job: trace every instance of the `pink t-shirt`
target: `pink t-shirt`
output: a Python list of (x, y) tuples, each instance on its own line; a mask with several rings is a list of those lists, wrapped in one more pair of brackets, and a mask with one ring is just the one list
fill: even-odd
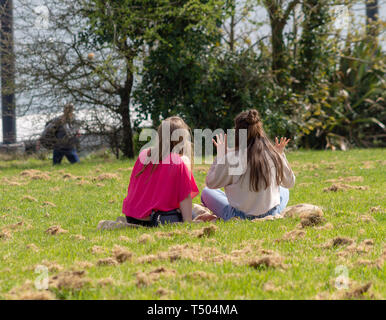
[(141, 152), (134, 166), (131, 176), (127, 195), (123, 202), (122, 212), (127, 216), (139, 219), (145, 218), (151, 214), (153, 210), (158, 211), (168, 211), (176, 209), (180, 207), (180, 203), (190, 194), (193, 199), (199, 192), (193, 175), (178, 154), (172, 153), (160, 162), (152, 172), (152, 164), (148, 165), (144, 171), (137, 177), (137, 173), (141, 171), (143, 167), (142, 161), (146, 156), (149, 148)]

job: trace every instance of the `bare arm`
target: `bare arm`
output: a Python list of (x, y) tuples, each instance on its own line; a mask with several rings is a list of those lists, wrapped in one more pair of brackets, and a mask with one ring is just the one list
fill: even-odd
[(190, 193), (184, 200), (180, 202), (180, 208), (184, 222), (191, 222), (192, 220), (192, 199)]

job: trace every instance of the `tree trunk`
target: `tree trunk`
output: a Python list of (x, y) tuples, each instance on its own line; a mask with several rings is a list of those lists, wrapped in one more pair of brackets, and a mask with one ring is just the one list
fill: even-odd
[(279, 80), (280, 76), (280, 72), (286, 67), (286, 61), (285, 56), (286, 58), (285, 46), (283, 37), (283, 33), (284, 25), (281, 21), (275, 20), (271, 20), (271, 24), (272, 36), (271, 40), (272, 46), (272, 71), (276, 72)]
[(374, 37), (378, 37), (379, 31), (379, 27), (377, 24), (379, 19), (378, 0), (366, 0), (366, 25), (367, 35), (370, 36)]
[(4, 144), (11, 144), (16, 142), (16, 111), (14, 91), (15, 89), (15, 62), (13, 38), (13, 5), (12, 0), (0, 0), (1, 30), (0, 44), (1, 48), (0, 52), (1, 58), (2, 107), (3, 138)]
[(133, 134), (132, 129), (131, 123), (130, 108), (130, 98), (133, 82), (133, 78), (132, 69), (131, 67), (133, 62), (134, 61), (130, 60), (127, 66), (127, 74), (125, 84), (120, 93), (121, 102), (120, 105), (119, 112), (121, 116), (122, 120), (122, 133), (123, 135), (122, 140), (122, 144), (121, 149), (124, 156), (130, 158), (134, 158)]

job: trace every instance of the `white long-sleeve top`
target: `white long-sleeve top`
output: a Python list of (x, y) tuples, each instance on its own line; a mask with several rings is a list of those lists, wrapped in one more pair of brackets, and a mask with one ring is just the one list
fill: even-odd
[[(259, 182), (259, 192), (250, 191), (250, 169), (247, 164), (246, 157), (240, 156), (234, 150), (229, 152), (223, 157), (214, 159), (214, 162), (208, 172), (206, 179), (206, 184), (208, 188), (213, 189), (225, 187), (224, 189), (230, 205), (246, 214), (256, 216), (262, 215), (274, 207), (280, 204), (280, 199), (279, 186), (276, 182), (276, 170), (272, 160), (268, 157), (270, 163), (271, 173), (271, 185), (266, 189), (262, 178)], [(280, 186), (287, 188), (292, 188), (295, 183), (295, 176), (288, 162), (284, 153), (281, 155), (283, 166), (283, 178)]]

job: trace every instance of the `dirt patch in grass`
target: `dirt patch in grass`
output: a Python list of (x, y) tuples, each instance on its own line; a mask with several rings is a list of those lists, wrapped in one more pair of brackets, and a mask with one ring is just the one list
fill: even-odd
[(88, 261), (77, 261), (75, 264), (79, 267), (83, 269), (85, 269), (90, 268), (94, 266), (94, 264)]
[[(58, 272), (63, 270), (63, 267), (57, 263), (53, 261), (49, 261), (46, 260), (42, 261), (41, 265), (43, 265), (47, 267), (49, 272)], [(36, 265), (35, 268), (38, 266), (40, 265)]]
[(248, 263), (248, 266), (252, 267), (256, 269), (267, 268), (281, 268), (285, 269), (287, 267), (283, 264), (284, 258), (278, 254), (272, 254), (270, 255), (265, 255), (261, 257), (256, 258), (252, 258)]
[(96, 264), (98, 266), (114, 266), (118, 265), (118, 261), (116, 259), (109, 257), (107, 258), (99, 259)]
[(28, 249), (29, 249), (34, 252), (38, 252), (39, 250), (39, 248), (33, 243), (29, 243), (31, 244), (27, 244), (26, 247)]
[(47, 206), (50, 207), (56, 207), (56, 204), (53, 203), (48, 201), (44, 201), (46, 202), (43, 202), (42, 206), (47, 207)]
[(39, 201), (37, 199), (31, 196), (27, 195), (25, 196), (23, 196), (22, 199), (24, 201), (35, 202)]
[(52, 235), (56, 235), (66, 233), (68, 233), (68, 230), (62, 229), (60, 225), (54, 225), (56, 226), (52, 226), (48, 228), (45, 232), (46, 233)]
[(325, 225), (317, 227), (315, 227), (315, 229), (320, 230), (332, 230), (334, 228), (333, 224), (329, 223), (326, 223)]
[(356, 190), (367, 190), (370, 188), (367, 186), (356, 186), (340, 183), (335, 183), (337, 184), (333, 184), (329, 187), (323, 189), (324, 192), (335, 192), (339, 191)]
[(372, 283), (370, 282), (363, 285), (360, 285), (353, 288), (344, 294), (344, 297), (348, 299), (357, 299), (363, 297), (364, 294), (367, 293), (372, 285)]
[(143, 244), (148, 243), (153, 241), (153, 239), (151, 235), (147, 234), (143, 234), (139, 237), (138, 242)]
[(156, 295), (157, 295), (161, 297), (168, 296), (169, 296), (174, 293), (174, 291), (167, 289), (160, 287), (162, 288), (158, 288), (156, 292), (155, 291)]
[(91, 250), (93, 254), (98, 254), (106, 252), (106, 248), (100, 246), (96, 246), (96, 245), (92, 247)]
[(86, 237), (80, 234), (76, 234), (78, 235), (73, 235), (73, 237), (74, 239), (82, 241), (82, 240), (86, 240)]
[(375, 218), (371, 216), (367, 215), (361, 215), (358, 220), (365, 223), (372, 223), (376, 222)]
[(184, 231), (178, 230), (174, 230), (176, 231), (166, 232), (162, 232), (158, 231), (153, 234), (159, 238), (173, 238), (175, 236), (186, 234), (186, 232)]
[(211, 226), (207, 226), (202, 228), (198, 230), (194, 230), (191, 234), (198, 238), (206, 237), (210, 237), (210, 236), (214, 235), (214, 234), (218, 229), (216, 226), (212, 225)]
[(116, 245), (115, 245), (113, 249), (113, 253), (115, 260), (119, 262), (120, 263), (122, 263), (126, 261), (131, 259), (133, 255), (133, 253), (127, 249), (123, 247)]
[(45, 290), (36, 290), (32, 282), (33, 281), (26, 281), (22, 286), (11, 289), (6, 295), (5, 293), (5, 297), (10, 300), (52, 300), (56, 299), (56, 297), (51, 291)]
[(282, 238), (274, 240), (277, 242), (284, 241), (295, 241), (304, 238), (304, 237), (306, 234), (306, 232), (302, 230), (292, 230), (292, 231), (285, 233)]
[(280, 290), (280, 288), (276, 287), (272, 282), (268, 281), (269, 282), (264, 283), (263, 288), (264, 291), (271, 292), (276, 292)]
[(47, 172), (43, 172), (39, 170), (36, 170), (32, 169), (30, 170), (25, 170), (20, 173), (20, 176), (33, 180), (50, 180), (50, 176)]
[(126, 236), (120, 236), (118, 239), (118, 240), (128, 242), (132, 240)]
[(325, 221), (325, 220), (321, 211), (314, 211), (310, 212), (304, 212), (300, 215), (301, 221), (300, 220), (300, 225), (302, 228), (319, 225), (320, 224)]
[(196, 262), (201, 262), (208, 261), (209, 258), (220, 254), (217, 248), (211, 247), (202, 247), (198, 245), (188, 244), (182, 245), (176, 245), (169, 247), (168, 251), (158, 252), (157, 254), (153, 254), (142, 256), (137, 258), (137, 263), (151, 263), (155, 261), (161, 260), (167, 260), (172, 262), (177, 260), (184, 259), (190, 260)]
[(172, 269), (168, 269), (163, 267), (160, 267), (148, 272), (137, 272), (136, 275), (136, 283), (137, 287), (147, 286), (160, 279), (161, 275), (163, 277), (174, 277), (176, 273), (176, 271)]
[(359, 182), (363, 182), (364, 180), (365, 179), (361, 176), (349, 176), (347, 177), (340, 177), (337, 179), (331, 179), (324, 181), (326, 182), (333, 183), (337, 183), (344, 182), (342, 183)]
[(306, 215), (314, 214), (319, 216), (323, 216), (323, 212), (322, 209), (317, 206), (311, 204), (303, 203), (285, 208), (281, 214), (282, 216), (290, 218), (303, 217), (308, 216)]
[(84, 270), (76, 270), (74, 271), (65, 271), (54, 276), (50, 278), (49, 282), (49, 286), (55, 288), (59, 289), (74, 290), (78, 290), (82, 288), (86, 285), (90, 283), (89, 279), (85, 277), (86, 273)]
[(104, 173), (99, 175), (96, 177), (92, 179), (95, 181), (101, 181), (117, 179), (120, 177), (116, 174), (112, 173)]
[(0, 231), (0, 240), (7, 240), (12, 238), (12, 234), (9, 230), (5, 229), (1, 230)]
[(372, 206), (369, 210), (370, 214), (371, 213), (383, 212), (385, 210), (380, 206), (374, 206), (373, 208)]
[(108, 278), (104, 278), (100, 279), (97, 281), (97, 285), (102, 287), (114, 285), (115, 282), (113, 278), (109, 277)]
[(342, 246), (346, 245), (350, 245), (354, 243), (354, 240), (350, 238), (344, 237), (337, 237), (333, 239), (332, 239), (323, 245), (321, 246), (324, 248), (330, 248)]

